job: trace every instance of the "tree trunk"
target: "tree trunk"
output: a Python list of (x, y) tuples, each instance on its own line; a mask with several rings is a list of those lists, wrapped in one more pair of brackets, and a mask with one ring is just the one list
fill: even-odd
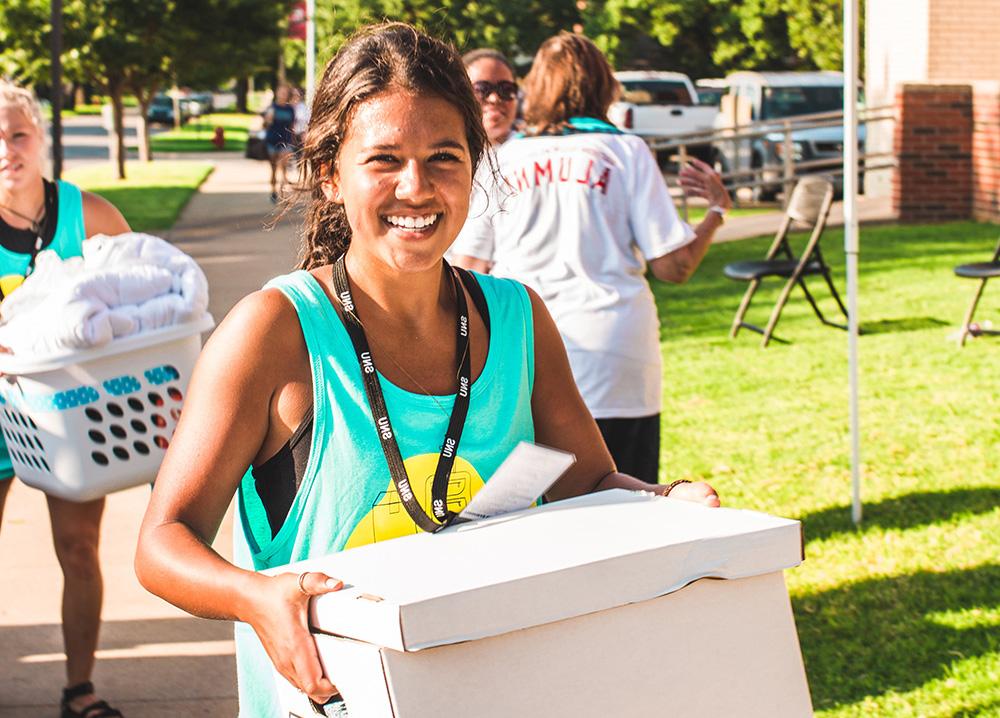
[(123, 181), (126, 177), (125, 168), (126, 151), (124, 141), (124, 120), (123, 87), (121, 81), (109, 81), (109, 92), (112, 108), (112, 126), (110, 132), (110, 148), (111, 160), (118, 179)]
[(245, 76), (238, 79), (235, 85), (236, 105), (237, 112), (242, 113), (248, 113), (248, 102), (249, 80)]
[(137, 122), (138, 154), (140, 162), (151, 162), (153, 157), (150, 145), (149, 126), (147, 119), (149, 107), (158, 89), (157, 84), (147, 88), (131, 88), (137, 99), (139, 106), (139, 116)]

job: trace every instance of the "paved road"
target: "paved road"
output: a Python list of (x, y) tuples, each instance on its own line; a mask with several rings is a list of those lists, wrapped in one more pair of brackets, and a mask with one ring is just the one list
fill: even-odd
[[(130, 717), (233, 716), (236, 710), (232, 630), (228, 623), (195, 619), (144, 592), (133, 576), (132, 563), (138, 527), (150, 490), (142, 487), (109, 496), (102, 533), (102, 553), (106, 590), (103, 630), (95, 677), (99, 690)], [(64, 682), (59, 613), (61, 577), (51, 546), (44, 495), (21, 484), (15, 484), (8, 499), (0, 541), (0, 661), (0, 718), (49, 718), (55, 715), (59, 691)], [(217, 160), (217, 168), (190, 203), (168, 238), (195, 257), (205, 270), (211, 286), (211, 312), (220, 320), (238, 299), (270, 278), (291, 268), (295, 260), (295, 220), (287, 217), (268, 232), (263, 227), (274, 219), (268, 193), (266, 164), (233, 157)], [(231, 555), (231, 514), (222, 527), (215, 547), (224, 555)]]

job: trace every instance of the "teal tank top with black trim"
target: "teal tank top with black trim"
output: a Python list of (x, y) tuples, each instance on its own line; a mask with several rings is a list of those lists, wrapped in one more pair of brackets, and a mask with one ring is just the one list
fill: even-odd
[[(59, 257), (65, 259), (82, 255), (82, 247), (86, 234), (82, 205), (81, 191), (75, 185), (59, 180), (57, 184), (58, 209), (56, 230), (52, 242), (44, 249), (55, 251)], [(11, 275), (25, 275), (30, 261), (30, 254), (14, 252), (0, 246), (0, 277)], [(14, 474), (12, 463), (4, 439), (0, 436), (0, 480), (10, 479)]]
[[(238, 489), (239, 516), (234, 529), (234, 555), (236, 564), (255, 571), (419, 532), (402, 506), (394, 488), (365, 393), (357, 358), (346, 329), (322, 287), (309, 272), (300, 271), (273, 279), (265, 288), (279, 289), (296, 309), (310, 358), (313, 391), (314, 421), (308, 462), (299, 489), (281, 528), (273, 536), (249, 471)], [(449, 484), (449, 509), (460, 511), (519, 442), (534, 440), (531, 401), (534, 373), (533, 313), (525, 287), (511, 280), (476, 275), (485, 297), (491, 320), (489, 349), (483, 370), (472, 386), (470, 408)], [(433, 397), (404, 390), (378, 375), (408, 476), (422, 506), (429, 510), (433, 476), (455, 395)], [(251, 627), (238, 622), (236, 633), (241, 718), (271, 718), (277, 715), (271, 664)], [(413, 347), (413, 351), (431, 351), (435, 347)]]

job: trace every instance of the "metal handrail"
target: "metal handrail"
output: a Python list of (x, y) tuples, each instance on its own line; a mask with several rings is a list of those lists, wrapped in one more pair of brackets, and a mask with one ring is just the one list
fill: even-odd
[[(783, 187), (786, 203), (791, 193), (791, 189), (804, 172), (838, 176), (844, 174), (839, 158), (825, 158), (795, 161), (793, 133), (808, 129), (843, 126), (843, 112), (833, 111), (757, 122), (705, 131), (688, 132), (669, 136), (647, 135), (643, 137), (652, 153), (677, 150), (677, 154), (670, 156), (671, 161), (677, 161), (679, 167), (687, 163), (692, 148), (718, 143), (735, 143), (781, 133), (783, 149), (781, 164), (770, 163), (755, 167), (736, 167), (722, 174), (722, 178), (733, 193), (739, 188), (773, 187), (780, 183)], [(865, 172), (896, 167), (896, 157), (891, 152), (864, 153), (859, 157)], [(896, 120), (896, 111), (893, 106), (866, 107), (859, 112), (859, 122), (863, 124)], [(680, 189), (672, 185), (671, 194), (680, 201), (683, 214), (687, 218), (687, 198)], [(762, 179), (764, 173), (777, 173), (781, 179)], [(669, 186), (671, 178), (664, 174)], [(733, 155), (739, 157), (738, 149)]]
[[(788, 130), (795, 131), (814, 128), (839, 126), (843, 124), (843, 112), (836, 111), (754, 122), (727, 127), (666, 135), (658, 134), (640, 134), (652, 150), (657, 150), (678, 148), (682, 145), (706, 144), (713, 141), (750, 139)], [(884, 106), (872, 108), (866, 108), (859, 113), (859, 122), (863, 123), (896, 119), (894, 106)]]

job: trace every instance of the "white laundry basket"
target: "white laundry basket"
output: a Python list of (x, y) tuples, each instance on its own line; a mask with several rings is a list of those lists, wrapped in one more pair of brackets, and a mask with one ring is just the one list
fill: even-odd
[(215, 325), (208, 314), (198, 320), (117, 340), (104, 347), (41, 360), (23, 360), (13, 355), (0, 355), (0, 426), (16, 474), (23, 482), (56, 496), (73, 501), (86, 501), (153, 480), (176, 427), (190, 375), (201, 348), (201, 334)]

